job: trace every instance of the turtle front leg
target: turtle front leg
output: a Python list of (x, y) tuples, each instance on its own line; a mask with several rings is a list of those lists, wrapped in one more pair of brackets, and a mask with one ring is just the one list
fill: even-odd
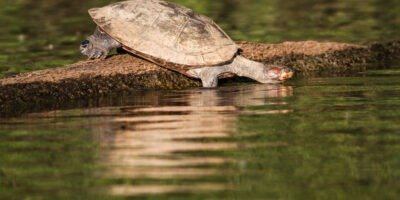
[(250, 78), (257, 81), (261, 83), (271, 83), (269, 84), (280, 83), (291, 78), (293, 75), (293, 71), (285, 66), (267, 65), (254, 61), (250, 60), (238, 55), (231, 63), (224, 65), (211, 67), (207, 67), (192, 69), (186, 72), (191, 76), (202, 80), (203, 87), (217, 87), (218, 83), (218, 79), (222, 74), (227, 73), (235, 74), (238, 76), (242, 76)]
[(205, 67), (193, 69), (188, 71), (187, 73), (193, 77), (201, 79), (202, 83), (202, 86), (206, 88), (213, 88), (218, 86), (218, 77), (222, 74), (229, 71), (227, 66), (218, 66), (214, 67)]
[(80, 47), (80, 52), (84, 55), (88, 56), (88, 59), (95, 59), (99, 58), (101, 59), (105, 59), (111, 51), (117, 48), (121, 47), (121, 44), (105, 33), (100, 30), (97, 27), (93, 35), (88, 36), (85, 40), (81, 42)]

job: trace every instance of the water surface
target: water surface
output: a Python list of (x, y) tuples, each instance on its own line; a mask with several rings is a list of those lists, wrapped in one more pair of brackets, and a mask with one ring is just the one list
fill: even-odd
[(294, 82), (288, 85), (275, 85), (247, 84), (211, 89), (197, 89), (178, 91), (150, 91), (111, 101), (108, 106), (83, 109), (61, 110), (28, 114), (19, 118), (5, 119), (0, 122), (1, 178), (0, 197), (7, 199), (141, 199), (384, 199), (395, 199), (399, 196), (400, 162), (398, 155), (400, 151), (400, 71), (391, 71), (390, 77), (379, 72), (364, 77), (342, 78), (317, 78)]

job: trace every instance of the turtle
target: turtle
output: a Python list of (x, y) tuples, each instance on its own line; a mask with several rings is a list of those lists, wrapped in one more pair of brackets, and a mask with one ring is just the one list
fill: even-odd
[(130, 53), (161, 66), (193, 78), (201, 79), (203, 87), (217, 87), (219, 78), (227, 77), (235, 75), (247, 77), (262, 83), (280, 83), (292, 77), (294, 72), (286, 66), (268, 65), (248, 59), (240, 55), (239, 47), (213, 20), (190, 9), (177, 4), (161, 0), (129, 0), (113, 3), (102, 7), (88, 9), (89, 14), (97, 26), (94, 33), (80, 43), (80, 52), (90, 59), (106, 59), (109, 53), (115, 49), (122, 49)]

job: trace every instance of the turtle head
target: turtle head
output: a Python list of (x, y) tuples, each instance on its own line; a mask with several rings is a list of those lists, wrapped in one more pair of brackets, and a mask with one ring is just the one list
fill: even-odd
[(285, 66), (275, 65), (266, 65), (264, 69), (264, 73), (263, 81), (259, 81), (262, 82), (268, 83), (275, 82), (282, 82), (287, 80), (293, 77), (294, 73), (291, 69)]

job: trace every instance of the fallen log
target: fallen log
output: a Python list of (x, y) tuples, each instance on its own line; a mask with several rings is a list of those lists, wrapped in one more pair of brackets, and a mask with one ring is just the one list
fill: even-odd
[[(200, 81), (160, 67), (154, 64), (129, 54), (112, 55), (105, 60), (82, 61), (66, 66), (25, 73), (10, 77), (0, 79), (0, 114), (18, 112), (37, 106), (48, 105), (50, 101), (60, 104), (73, 100), (94, 97), (99, 97), (117, 93), (130, 92), (137, 89), (178, 89), (201, 86)], [(246, 42), (239, 43), (242, 50), (241, 54), (246, 57), (260, 62), (285, 65), (295, 70), (296, 76), (342, 75), (351, 73), (364, 71), (368, 68), (381, 68), (387, 66), (391, 62), (398, 59), (400, 54), (400, 41), (395, 41), (384, 43), (376, 43), (369, 45), (362, 45), (328, 42), (304, 41), (306, 42), (286, 42), (279, 44), (261, 44)]]

